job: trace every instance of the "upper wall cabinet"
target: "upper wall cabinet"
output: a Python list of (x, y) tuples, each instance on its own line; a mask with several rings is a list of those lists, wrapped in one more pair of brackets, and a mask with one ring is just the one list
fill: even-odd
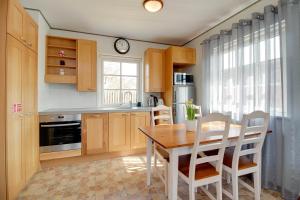
[(165, 90), (165, 83), (164, 79), (165, 75), (165, 50), (161, 49), (156, 49), (150, 48), (145, 51), (144, 60), (144, 91), (147, 92), (164, 92)]
[(172, 46), (174, 47), (170, 47), (172, 52), (172, 56), (173, 64), (178, 65), (191, 65), (196, 64), (196, 50), (193, 48), (182, 47), (178, 47)]
[(9, 3), (8, 15), (7, 32), (25, 45), (34, 51), (37, 52), (38, 45), (38, 27), (37, 25), (27, 13), (17, 0), (10, 0)]
[(49, 83), (77, 84), (77, 91), (96, 91), (96, 85), (97, 51), (97, 45), (96, 41), (84, 40), (51, 36), (47, 36), (47, 54), (45, 76), (45, 81)]
[(78, 53), (77, 51), (78, 57), (78, 66), (77, 73), (78, 71), (77, 86), (77, 90), (80, 91), (96, 91), (96, 87), (97, 83), (96, 77), (97, 73), (96, 74), (97, 64), (97, 54), (96, 56), (97, 48), (97, 44), (95, 41), (85, 40), (78, 40), (77, 47), (78, 45)]

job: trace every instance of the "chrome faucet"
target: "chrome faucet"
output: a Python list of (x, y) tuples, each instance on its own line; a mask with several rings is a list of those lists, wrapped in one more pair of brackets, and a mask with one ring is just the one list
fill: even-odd
[(124, 93), (124, 100), (127, 94), (129, 94), (130, 98), (129, 102), (129, 106), (132, 107), (132, 99), (133, 97), (132, 92), (128, 91)]

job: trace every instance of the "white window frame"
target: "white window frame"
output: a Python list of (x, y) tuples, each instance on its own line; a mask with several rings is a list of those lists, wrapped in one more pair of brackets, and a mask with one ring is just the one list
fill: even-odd
[[(100, 88), (100, 92), (99, 90), (97, 95), (98, 101), (98, 105), (102, 106), (103, 107), (115, 107), (120, 106), (124, 103), (116, 104), (104, 104), (104, 63), (105, 61), (118, 62), (123, 63), (121, 62), (136, 63), (137, 65), (137, 90), (136, 88), (137, 94), (137, 101), (142, 101), (142, 59), (138, 58), (129, 57), (113, 56), (108, 56), (104, 55), (102, 56), (101, 57), (101, 68), (99, 76), (98, 88)], [(121, 79), (120, 84), (122, 84), (122, 78)], [(123, 76), (121, 74), (120, 76), (121, 78)], [(100, 87), (99, 85), (100, 83)]]

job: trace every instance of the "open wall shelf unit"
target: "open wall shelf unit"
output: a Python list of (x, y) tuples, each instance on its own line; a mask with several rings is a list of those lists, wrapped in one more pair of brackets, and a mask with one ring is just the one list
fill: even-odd
[(61, 83), (76, 84), (77, 80), (77, 39), (66, 38), (60, 37), (51, 36), (47, 36), (46, 49), (46, 63), (45, 78), (46, 82), (51, 83)]

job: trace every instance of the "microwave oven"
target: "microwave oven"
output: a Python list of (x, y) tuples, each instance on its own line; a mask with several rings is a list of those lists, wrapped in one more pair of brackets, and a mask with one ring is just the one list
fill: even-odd
[(175, 72), (174, 75), (174, 85), (192, 85), (194, 84), (193, 75), (185, 73), (179, 72)]

